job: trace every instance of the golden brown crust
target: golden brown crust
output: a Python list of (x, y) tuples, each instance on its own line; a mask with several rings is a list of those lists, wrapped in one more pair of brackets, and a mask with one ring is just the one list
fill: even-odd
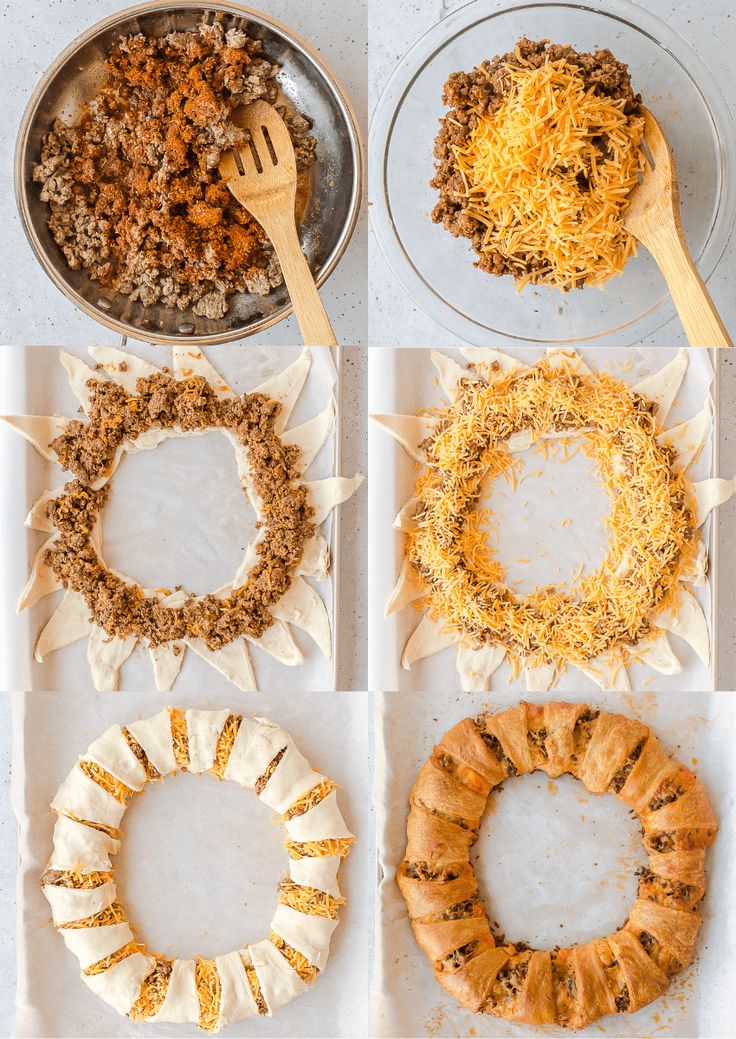
[[(410, 796), (406, 855), (397, 873), (397, 882), (405, 900), (416, 938), (444, 989), (468, 1009), (534, 1025), (557, 1024), (577, 1031), (609, 1013), (636, 1011), (666, 990), (670, 977), (692, 961), (700, 922), (698, 907), (705, 892), (704, 849), (715, 839), (717, 825), (706, 791), (690, 770), (669, 758), (647, 726), (630, 717), (595, 711), (586, 704), (551, 703), (541, 706), (522, 703), (512, 709), (456, 724), (442, 739), (420, 770)], [(605, 938), (549, 953), (512, 945), (496, 947), (469, 856), (490, 792), (506, 778), (539, 769), (554, 777), (567, 772), (577, 777), (592, 794), (612, 792), (636, 811), (643, 827), (649, 867), (640, 870), (638, 898), (623, 928)]]

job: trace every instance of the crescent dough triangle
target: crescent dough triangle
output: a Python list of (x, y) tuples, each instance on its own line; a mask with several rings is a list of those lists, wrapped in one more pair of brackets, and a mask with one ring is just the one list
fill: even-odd
[(697, 521), (698, 526), (702, 525), (714, 509), (727, 501), (736, 491), (736, 479), (711, 478), (700, 482), (696, 482), (692, 484), (695, 496)]
[(95, 361), (100, 364), (109, 378), (132, 394), (136, 392), (136, 385), (138, 378), (161, 374), (161, 370), (155, 366), (134, 355), (116, 348), (107, 346), (93, 346), (88, 348), (88, 352)]
[(227, 384), (223, 378), (201, 351), (193, 349), (181, 344), (175, 344), (173, 348), (173, 368), (175, 377), (179, 380), (186, 379), (192, 376), (200, 376), (204, 378), (214, 391), (216, 396), (221, 399), (232, 397), (234, 392)]
[(683, 568), (681, 580), (689, 584), (696, 586), (701, 586), (705, 584), (709, 564), (707, 551), (704, 541), (699, 538), (697, 542), (697, 548), (695, 557), (688, 562), (687, 566)]
[(564, 347), (547, 347), (546, 353), (548, 362), (551, 368), (569, 367), (573, 371), (579, 374), (590, 375), (592, 374), (591, 370), (576, 349)]
[(419, 500), (416, 496), (413, 496), (406, 501), (397, 514), (393, 522), (393, 528), (405, 532), (413, 530), (417, 525), (414, 517)]
[(553, 665), (544, 665), (536, 667), (532, 667), (524, 665), (523, 671), (527, 692), (545, 692), (549, 690), (555, 678), (556, 670)]
[(431, 360), (437, 372), (440, 386), (448, 398), (454, 400), (458, 391), (458, 385), (461, 380), (473, 378), (467, 370), (453, 359), (442, 353), (433, 349), (430, 354)]
[(177, 640), (177, 641), (149, 648), (149, 653), (153, 669), (156, 688), (158, 692), (169, 692), (181, 669), (186, 650), (185, 642)]
[(27, 608), (34, 605), (43, 597), (62, 588), (62, 583), (45, 561), (46, 552), (54, 540), (52, 536), (38, 550), (34, 558), (29, 579), (21, 595), (17, 605), (17, 612), (20, 613)]
[(575, 662), (575, 667), (582, 673), (591, 679), (602, 691), (609, 692), (630, 691), (630, 685), (624, 660), (620, 652), (609, 652), (595, 657), (584, 663)]
[(656, 416), (659, 424), (663, 425), (684, 379), (688, 367), (689, 359), (687, 349), (681, 348), (673, 359), (661, 369), (642, 380), (633, 387), (634, 391), (649, 400), (654, 400), (657, 404)]
[(370, 415), (371, 420), (391, 435), (407, 452), (411, 457), (418, 461), (423, 461), (423, 457), (418, 446), (432, 434), (436, 420), (428, 416), (384, 414)]
[(408, 560), (404, 556), (396, 584), (385, 606), (384, 618), (403, 609), (408, 605), (421, 597), (425, 591), (425, 586)]
[(704, 444), (712, 422), (713, 414), (713, 406), (709, 399), (700, 413), (686, 422), (662, 432), (657, 439), (660, 444), (670, 446), (676, 453), (678, 464), (684, 468), (688, 467)]
[(44, 532), (51, 532), (55, 529), (48, 515), (48, 503), (64, 492), (64, 485), (44, 492), (32, 506), (25, 520), (25, 526), (31, 529)]
[(310, 540), (305, 543), (301, 561), (295, 572), (300, 576), (311, 576), (319, 580), (326, 580), (329, 575), (330, 557), (329, 547), (323, 535), (317, 531)]
[(280, 434), (286, 427), (287, 423), (302, 390), (311, 366), (311, 353), (308, 347), (305, 347), (298, 358), (290, 365), (281, 372), (262, 383), (250, 392), (255, 393), (261, 393), (281, 403), (282, 407), (274, 425), (276, 432)]
[(401, 666), (409, 671), (414, 663), (429, 656), (439, 652), (460, 641), (461, 636), (446, 629), (443, 623), (435, 621), (426, 613), (408, 639), (401, 658)]
[(89, 635), (93, 626), (88, 606), (81, 594), (72, 590), (67, 590), (60, 603), (39, 635), (34, 651), (34, 657), (40, 664), (47, 654), (71, 644)]
[(217, 650), (211, 650), (202, 639), (187, 639), (186, 643), (195, 653), (232, 682), (242, 691), (257, 691), (257, 684), (246, 640), (242, 638), (234, 640)]
[(57, 462), (57, 455), (49, 445), (61, 434), (70, 420), (60, 415), (46, 416), (24, 415), (16, 416), (0, 416), (0, 421), (23, 436), (47, 461)]
[(121, 667), (130, 656), (137, 642), (137, 638), (134, 634), (123, 639), (117, 637), (111, 638), (99, 625), (93, 624), (88, 639), (87, 657), (95, 690), (99, 692), (118, 691)]
[(313, 521), (316, 526), (321, 525), (333, 509), (350, 498), (365, 479), (361, 474), (357, 474), (352, 478), (337, 476), (317, 481), (305, 482), (301, 484), (308, 490), (308, 499), (315, 512)]
[(332, 658), (330, 621), (325, 606), (320, 596), (303, 577), (295, 577), (289, 589), (275, 605), (270, 608), (270, 612), (276, 619), (293, 624), (311, 636), (327, 659)]
[(526, 371), (530, 370), (529, 366), (504, 352), (492, 348), (472, 347), (461, 347), (460, 352), (475, 365), (490, 370), (489, 374), (497, 373), (504, 375), (519, 371)]
[(280, 438), (284, 445), (297, 445), (300, 449), (301, 453), (296, 465), (297, 470), (301, 474), (307, 470), (327, 440), (334, 423), (336, 415), (336, 407), (332, 399), (326, 408), (320, 413), (310, 420), (301, 425), (284, 431)]
[(303, 656), (294, 640), (288, 625), (280, 620), (275, 620), (258, 640), (248, 636), (248, 642), (261, 649), (275, 659), (287, 666), (300, 666), (304, 660)]
[(460, 678), (462, 691), (471, 692), (486, 692), (490, 690), (490, 680), (493, 674), (502, 663), (506, 655), (505, 647), (497, 645), (486, 644), (476, 649), (459, 643), (457, 653), (457, 668)]
[(682, 666), (673, 651), (666, 632), (660, 629), (654, 639), (649, 639), (644, 643), (631, 648), (632, 656), (661, 674), (669, 676), (682, 673)]
[(67, 374), (70, 388), (86, 412), (88, 408), (91, 394), (87, 384), (91, 380), (101, 381), (101, 373), (94, 371), (79, 358), (61, 349), (59, 353), (59, 359)]
[(693, 594), (684, 586), (680, 585), (677, 590), (676, 602), (654, 618), (656, 626), (677, 635), (690, 645), (707, 668), (710, 662), (710, 649), (708, 625), (701, 606)]

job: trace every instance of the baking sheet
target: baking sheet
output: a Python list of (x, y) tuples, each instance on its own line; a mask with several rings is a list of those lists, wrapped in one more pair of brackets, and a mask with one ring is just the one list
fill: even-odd
[[(167, 955), (212, 957), (266, 937), (276, 901), (276, 885), (287, 869), (282, 830), (268, 808), (236, 784), (183, 773), (147, 787), (143, 797), (133, 800), (123, 821), (124, 837), (116, 868), (119, 895), (142, 936), (156, 952)], [(47, 804), (81, 752), (109, 725), (148, 716), (161, 708), (150, 695), (62, 694), (14, 694), (13, 804), (19, 823), (17, 1037), (202, 1036), (195, 1026), (138, 1024), (122, 1017), (96, 997), (79, 978), (77, 964), (52, 926), (49, 909), (38, 882), (50, 854), (54, 817)], [(211, 706), (270, 717), (291, 734), (312, 766), (338, 781), (341, 811), (358, 840), (340, 871), (340, 887), (348, 903), (341, 911), (326, 970), (306, 993), (269, 1018), (248, 1019), (223, 1031), (223, 1036), (338, 1036), (366, 1034), (367, 1002), (373, 952), (371, 943), (375, 878), (370, 766), (371, 698), (362, 693), (269, 694), (267, 703), (256, 694), (212, 693), (199, 697), (179, 696), (169, 702), (183, 708)]]
[[(183, 584), (198, 592), (212, 591), (233, 577), (255, 528), (253, 514), (239, 484), (232, 447), (223, 435), (213, 430), (204, 435), (166, 441), (155, 450), (125, 457), (114, 478), (103, 521), (103, 549), (106, 562), (153, 588)], [(36, 639), (61, 598), (61, 592), (45, 598), (19, 617), (15, 608), (35, 554), (46, 535), (23, 528), (28, 508), (45, 489), (62, 485), (66, 478), (59, 466), (46, 462), (15, 433), (3, 427), (0, 431), (0, 468), (6, 475), (7, 493), (2, 512), (2, 545), (4, 580), (0, 588), (3, 622), (0, 626), (0, 688), (51, 690), (90, 686), (86, 639), (48, 655), (41, 665), (32, 658)], [(77, 414), (79, 406), (71, 391), (55, 347), (3, 347), (0, 414)], [(298, 670), (282, 665), (256, 647), (249, 646), (260, 689), (288, 690), (296, 680), (301, 688), (319, 691), (336, 688), (337, 525), (334, 512), (322, 528), (331, 548), (332, 566), (329, 580), (312, 583), (325, 602), (333, 631), (333, 661), (326, 660), (306, 633), (292, 627), (292, 633), (306, 660)], [(300, 348), (229, 345), (203, 351), (230, 385), (239, 392), (249, 390), (296, 359)], [(312, 350), (312, 368), (288, 425), (293, 427), (321, 412), (335, 390), (335, 369), (327, 350)], [(174, 688), (181, 692), (230, 688), (229, 681), (189, 650)], [(122, 668), (121, 685), (127, 689), (153, 689), (153, 674), (147, 650), (140, 644)], [(339, 472), (339, 413), (334, 429), (307, 473), (311, 481)], [(172, 362), (169, 348), (134, 344), (130, 351), (159, 366)], [(63, 348), (93, 364), (85, 347)]]
[[(394, 877), (406, 846), (407, 795), (418, 771), (443, 733), (463, 718), (488, 709), (503, 710), (519, 701), (512, 693), (448, 695), (446, 691), (420, 694), (391, 693), (377, 696), (375, 716), (374, 798), (380, 879), (376, 910), (376, 956), (371, 996), (371, 1031), (376, 1036), (449, 1036), (516, 1037), (569, 1035), (632, 1037), (650, 1036), (709, 1037), (733, 1035), (736, 1012), (736, 904), (732, 896), (732, 866), (736, 852), (736, 769), (731, 748), (736, 737), (736, 700), (733, 693), (689, 694), (570, 694), (567, 699), (586, 702), (608, 711), (629, 713), (652, 727), (667, 750), (696, 771), (708, 789), (720, 827), (719, 837), (707, 856), (708, 892), (702, 908), (704, 918), (695, 964), (674, 979), (663, 997), (636, 1013), (605, 1018), (576, 1034), (554, 1026), (533, 1028), (466, 1011), (437, 985), (426, 957), (414, 940), (405, 906)], [(492, 793), (472, 855), (487, 910), (511, 941), (525, 940), (542, 948), (587, 941), (620, 927), (636, 895), (635, 867), (645, 862), (636, 826), (624, 806), (613, 796), (594, 797), (569, 775), (553, 782), (542, 772), (506, 781), (501, 792)], [(542, 704), (548, 697), (528, 693), (527, 700)]]
[[(606, 541), (601, 522), (608, 505), (597, 481), (589, 478), (592, 468), (581, 451), (565, 463), (561, 453), (545, 462), (538, 449), (520, 454), (528, 477), (513, 491), (505, 481), (495, 481), (492, 506), (506, 521), (500, 533), (498, 554), (523, 592), (531, 585), (574, 575), (580, 565), (598, 567)], [(459, 687), (455, 646), (416, 662), (408, 672), (400, 666), (401, 653), (421, 614), (410, 606), (384, 620), (384, 608), (396, 580), (404, 551), (404, 536), (392, 528), (394, 517), (413, 491), (418, 466), (386, 431), (369, 422), (369, 454), (372, 477), (369, 493), (369, 636), (372, 649), (369, 664), (369, 687), (373, 689), (416, 691)], [(428, 349), (383, 349), (369, 354), (369, 414), (392, 413), (412, 414), (443, 402)], [(711, 668), (705, 668), (687, 643), (673, 635), (670, 642), (683, 667), (681, 675), (666, 677), (638, 663), (628, 669), (632, 688), (667, 691), (715, 689), (716, 643), (714, 617), (715, 579), (712, 575), (702, 588), (692, 589), (703, 607), (711, 630)], [(594, 370), (607, 371), (631, 385), (663, 366), (677, 353), (675, 349), (641, 348), (579, 350), (582, 357)], [(688, 372), (667, 419), (668, 428), (698, 413), (713, 390), (714, 371), (707, 351), (690, 350)], [(711, 437), (689, 472), (694, 481), (713, 475), (719, 413), (716, 408)], [(570, 666), (553, 692), (564, 690), (597, 691), (593, 681)], [(493, 688), (526, 691), (522, 675), (511, 682), (509, 661), (505, 661), (492, 678)], [(715, 573), (715, 522), (711, 516), (702, 530)], [(531, 365), (543, 353), (537, 348), (511, 348), (507, 352)], [(441, 350), (464, 365), (468, 362), (458, 350)]]

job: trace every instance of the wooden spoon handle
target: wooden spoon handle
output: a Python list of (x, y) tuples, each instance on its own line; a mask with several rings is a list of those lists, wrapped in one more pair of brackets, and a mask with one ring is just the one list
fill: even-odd
[(337, 341), (320, 296), (307, 260), (302, 251), (293, 217), (281, 215), (269, 221), (267, 232), (275, 248), (305, 345), (337, 345)]
[(698, 347), (731, 347), (733, 344), (707, 289), (692, 259), (681, 227), (674, 221), (666, 221), (650, 228), (644, 243), (656, 260), (669, 288), (679, 316), (690, 345)]

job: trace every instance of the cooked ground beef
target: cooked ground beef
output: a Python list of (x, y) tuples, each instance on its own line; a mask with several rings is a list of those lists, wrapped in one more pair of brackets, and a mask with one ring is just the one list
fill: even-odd
[[(126, 638), (134, 633), (154, 646), (187, 637), (204, 639), (210, 649), (217, 649), (246, 634), (258, 639), (274, 621), (269, 610), (289, 588), (293, 571), (301, 560), (305, 542), (314, 535), (313, 512), (304, 486), (290, 483), (299, 475), (294, 467), (300, 452), (296, 446), (284, 446), (272, 427), (281, 405), (259, 393), (220, 399), (202, 376), (179, 381), (164, 373), (138, 379), (136, 396), (114, 383), (90, 381), (91, 397), (88, 422), (72, 420), (52, 445), (62, 466), (77, 475), (48, 506), (48, 515), (59, 534), (47, 551), (45, 558), (64, 586), (82, 594), (96, 623), (112, 637)], [(91, 539), (98, 515), (106, 500), (109, 484), (95, 491), (88, 484), (109, 472), (118, 447), (148, 430), (175, 426), (188, 431), (209, 428), (231, 428), (247, 450), (253, 481), (265, 512), (264, 532), (257, 544), (258, 560), (249, 571), (246, 581), (226, 598), (209, 595), (188, 598), (181, 607), (165, 606), (157, 597), (145, 598), (140, 587), (126, 582), (103, 566)]]
[(49, 228), (72, 270), (84, 269), (99, 284), (146, 306), (160, 303), (216, 320), (226, 314), (229, 296), (239, 291), (265, 295), (284, 280), (273, 250), (260, 225), (234, 200), (217, 169), (223, 151), (246, 140), (248, 135), (230, 120), (236, 108), (261, 99), (276, 105), (287, 123), (295, 146), (298, 168), (303, 171), (313, 162), (315, 144), (305, 118), (288, 112), (277, 102), (276, 67), (262, 55), (262, 44), (239, 29), (224, 30), (219, 21), (190, 32), (173, 32), (161, 38), (138, 35), (120, 38), (107, 57), (105, 81), (74, 127), (58, 119), (43, 141), (40, 160), (32, 172), (50, 209)]
[[(518, 260), (514, 263), (500, 252), (483, 251), (484, 225), (466, 210), (465, 183), (457, 170), (454, 149), (465, 148), (479, 117), (494, 115), (513, 86), (507, 68), (521, 68), (520, 57), (533, 68), (563, 59), (580, 71), (586, 87), (615, 100), (624, 99), (626, 115), (638, 112), (641, 97), (633, 92), (627, 66), (617, 61), (609, 50), (605, 49), (590, 53), (578, 53), (570, 46), (520, 39), (515, 50), (484, 61), (470, 72), (459, 71), (451, 74), (444, 86), (442, 101), (450, 110), (440, 122), (441, 126), (434, 148), (436, 174), (429, 184), (439, 192), (439, 200), (432, 213), (432, 220), (443, 225), (453, 236), (469, 238), (477, 258), (474, 265), (490, 274), (519, 276), (520, 270)], [(545, 268), (546, 260), (528, 255), (528, 273)]]

